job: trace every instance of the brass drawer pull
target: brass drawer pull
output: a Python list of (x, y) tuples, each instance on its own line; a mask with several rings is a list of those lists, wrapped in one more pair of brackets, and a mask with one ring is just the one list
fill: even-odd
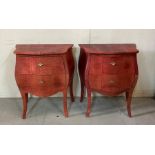
[(43, 84), (46, 83), (42, 80), (41, 79), (39, 83), (41, 84)]
[(114, 62), (109, 63), (113, 66), (115, 66), (117, 64)]
[(45, 65), (43, 63), (39, 63), (38, 66), (41, 67)]
[(110, 80), (109, 82), (110, 84), (114, 84), (116, 82), (114, 80)]

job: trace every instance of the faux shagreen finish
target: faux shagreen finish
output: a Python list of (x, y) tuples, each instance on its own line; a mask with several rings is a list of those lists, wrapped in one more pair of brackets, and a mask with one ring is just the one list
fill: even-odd
[(68, 118), (67, 101), (67, 91), (68, 87), (70, 87), (70, 91), (71, 99), (72, 103), (74, 101), (73, 92), (73, 85), (74, 65), (74, 61), (72, 53), (72, 44), (36, 44), (24, 45), (18, 44), (15, 51), (16, 57), (15, 78), (23, 100), (23, 109), (22, 118), (25, 119), (26, 117), (27, 109), (28, 97), (28, 93), (30, 93), (37, 96), (44, 97), (50, 96), (58, 92), (63, 92), (64, 98), (63, 103), (64, 101), (64, 116)]
[(91, 111), (91, 95), (92, 91), (95, 91), (105, 95), (111, 96), (115, 96), (120, 94), (121, 93), (125, 92), (126, 96), (128, 115), (130, 118), (131, 116), (131, 101), (134, 88), (136, 84), (138, 78), (138, 74), (137, 55), (138, 51), (135, 44), (79, 44), (80, 48), (81, 48), (80, 52), (79, 65), (79, 71), (81, 82), (81, 97), (80, 101), (82, 101), (84, 96), (84, 87), (88, 88), (87, 89), (88, 101), (88, 105), (87, 109), (86, 116), (89, 116)]

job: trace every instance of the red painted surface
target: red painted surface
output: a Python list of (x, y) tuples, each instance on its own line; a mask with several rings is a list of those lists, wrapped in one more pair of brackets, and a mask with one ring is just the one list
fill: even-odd
[(72, 102), (74, 101), (73, 92), (73, 85), (74, 65), (74, 61), (72, 53), (72, 46), (74, 45), (68, 44), (33, 44), (31, 45), (16, 45), (16, 51), (15, 49), (16, 59), (15, 76), (17, 84), (21, 93), (21, 94), (23, 101), (23, 113), (21, 117), (26, 118), (27, 107), (28, 99), (28, 93), (30, 93), (37, 96), (44, 97), (50, 96), (58, 92), (63, 92), (64, 98), (64, 113), (65, 117), (68, 117), (67, 102), (67, 94), (68, 86), (70, 89), (70, 93)]
[(79, 71), (81, 82), (81, 97), (80, 101), (82, 101), (84, 96), (84, 89), (86, 86), (88, 98), (88, 106), (86, 114), (86, 116), (89, 116), (91, 111), (91, 92), (94, 91), (98, 92), (102, 94), (110, 96), (114, 96), (119, 95), (119, 94), (124, 92), (126, 93), (127, 107), (129, 117), (131, 117), (131, 102), (132, 94), (138, 78), (138, 70), (137, 59), (136, 54), (137, 56), (138, 51), (135, 44), (90, 44), (92, 45), (86, 44), (79, 44), (80, 48), (81, 48), (80, 52), (79, 65)]

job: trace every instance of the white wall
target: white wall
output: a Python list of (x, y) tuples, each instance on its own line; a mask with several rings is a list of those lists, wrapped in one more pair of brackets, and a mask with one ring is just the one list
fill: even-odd
[[(0, 97), (19, 97), (20, 95), (14, 78), (15, 56), (13, 52), (17, 43), (58, 43), (72, 43), (75, 45), (74, 54), (77, 61), (79, 54), (79, 49), (78, 44), (81, 43), (136, 43), (138, 48), (141, 51), (138, 55), (139, 73), (139, 79), (133, 96), (154, 96), (155, 92), (155, 60), (154, 62), (155, 54), (155, 30), (114, 30), (86, 30), (88, 29), (82, 30), (69, 30), (71, 29), (65, 30), (2, 30), (1, 28), (0, 33)], [(79, 96), (80, 92), (79, 80), (77, 76), (77, 71), (74, 80), (74, 88), (76, 96)], [(61, 96), (61, 93), (60, 93), (55, 96)]]

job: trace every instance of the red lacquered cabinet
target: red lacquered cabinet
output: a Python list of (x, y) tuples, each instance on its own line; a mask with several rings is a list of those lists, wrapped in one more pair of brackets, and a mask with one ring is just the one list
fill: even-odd
[(86, 87), (87, 91), (88, 101), (86, 116), (89, 116), (91, 111), (91, 92), (94, 91), (98, 92), (104, 95), (113, 96), (115, 96), (125, 92), (126, 96), (128, 115), (130, 118), (131, 116), (131, 104), (132, 94), (136, 84), (138, 78), (138, 74), (137, 55), (138, 51), (135, 44), (80, 44), (79, 72), (81, 81), (81, 97), (80, 101), (82, 101), (84, 96), (84, 88)]
[(64, 100), (63, 99), (64, 109), (64, 113), (65, 117), (68, 117), (67, 102), (67, 94), (68, 86), (70, 89), (71, 101), (73, 102), (74, 101), (72, 84), (73, 86), (74, 65), (74, 61), (72, 53), (72, 44), (22, 44), (18, 44), (14, 53), (16, 54), (16, 60), (15, 75), (16, 81), (22, 97), (23, 101), (23, 108), (22, 119), (26, 118), (27, 109), (28, 97), (28, 93), (41, 97), (47, 97), (59, 92), (63, 92)]

